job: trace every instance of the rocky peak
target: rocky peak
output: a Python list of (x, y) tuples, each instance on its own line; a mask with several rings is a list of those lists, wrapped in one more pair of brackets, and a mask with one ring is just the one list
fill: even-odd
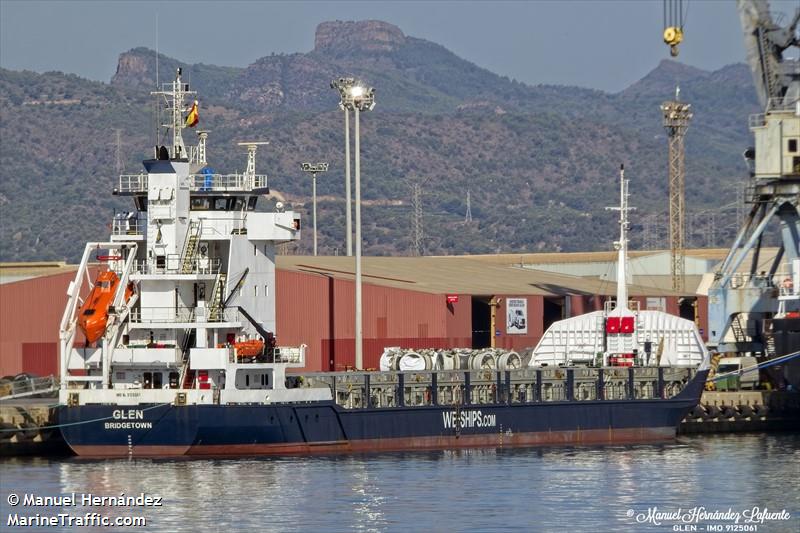
[(335, 21), (323, 22), (317, 26), (315, 37), (315, 52), (361, 51), (374, 52), (391, 52), (406, 43), (406, 37), (398, 27), (382, 21), (374, 20), (364, 21)]
[(112, 85), (139, 86), (153, 86), (155, 82), (154, 77), (155, 75), (151, 58), (147, 57), (145, 49), (137, 48), (120, 54), (116, 71), (111, 80)]

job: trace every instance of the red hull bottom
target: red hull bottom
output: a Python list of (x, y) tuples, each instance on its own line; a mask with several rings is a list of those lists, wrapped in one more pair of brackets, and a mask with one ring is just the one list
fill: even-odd
[(226, 456), (286, 455), (333, 454), (447, 449), (491, 447), (514, 447), (560, 445), (596, 445), (653, 443), (674, 440), (677, 430), (672, 427), (644, 428), (517, 433), (470, 434), (405, 438), (377, 439), (308, 443), (245, 444), (227, 445), (157, 446), (72, 446), (73, 450), (77, 455), (87, 457), (155, 457), (200, 456), (218, 457)]

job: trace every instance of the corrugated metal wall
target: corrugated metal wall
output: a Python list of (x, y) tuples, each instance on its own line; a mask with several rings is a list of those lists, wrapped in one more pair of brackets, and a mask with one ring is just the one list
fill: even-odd
[(329, 338), (334, 316), (330, 304), (329, 291), (333, 280), (321, 275), (301, 273), (281, 270), (276, 270), (276, 334), (278, 344), (284, 346), (296, 346), (304, 343), (308, 345), (306, 368), (310, 370), (328, 370), (327, 362), (322, 357), (323, 339)]
[(589, 301), (589, 297), (581, 295), (569, 295), (570, 316), (575, 316), (589, 312), (593, 310), (591, 306)]
[(456, 295), (459, 301), (448, 305), (446, 302), (446, 295), (441, 296), (445, 303), (445, 312), (447, 339), (447, 347), (471, 347), (472, 343), (472, 312), (471, 295)]
[[(339, 370), (354, 365), (354, 285), (352, 281), (335, 279), (319, 274), (278, 270), (276, 274), (277, 336), (279, 345), (308, 345), (306, 370)], [(445, 295), (364, 284), (364, 362), (366, 368), (377, 368), (380, 355), (387, 346), (422, 348), (470, 347), (472, 343), (472, 295), (459, 295), (459, 301), (448, 305)], [(0, 377), (25, 371), (40, 374), (57, 372), (57, 348), (59, 323), (66, 303), (66, 288), (75, 275), (71, 272), (0, 285)], [(511, 295), (496, 295), (503, 300), (497, 310), (496, 346), (517, 350), (536, 345), (543, 333), (544, 298), (540, 296)], [(509, 298), (523, 297), (528, 299), (528, 332), (524, 335), (507, 335), (505, 301)], [(602, 308), (603, 297), (580, 295), (568, 296), (571, 316)], [(707, 339), (707, 297), (698, 297), (699, 325)], [(667, 311), (678, 314), (678, 302), (676, 297), (666, 297)]]
[[(495, 347), (509, 349), (520, 351), (537, 344), (544, 332), (543, 322), (544, 300), (543, 296), (523, 296), (510, 294), (508, 295), (496, 295), (501, 301), (496, 314), (496, 328), (501, 334), (495, 338)], [(507, 334), (507, 302), (508, 298), (522, 298), (527, 300), (527, 334)]]
[[(64, 273), (7, 283), (0, 285), (0, 376), (16, 374), (25, 371), (42, 374), (27, 367), (49, 369), (48, 373), (57, 373), (58, 369), (57, 347), (51, 363), (45, 363), (42, 358), (50, 357), (47, 350), (38, 345), (58, 343), (59, 327), (67, 299), (66, 291), (70, 281), (75, 279), (76, 272)], [(97, 268), (90, 268), (90, 276), (95, 277)], [(80, 332), (76, 338), (76, 344), (83, 342)], [(27, 352), (24, 351), (24, 345), (30, 345)]]
[(45, 376), (53, 374), (58, 374), (59, 370), (58, 359), (58, 342), (37, 342), (33, 343), (22, 343), (22, 371), (30, 374), (34, 374), (40, 376)]
[[(355, 365), (354, 334), (354, 282), (347, 280), (333, 279), (322, 275), (278, 270), (277, 276), (277, 332), (279, 345), (291, 345), (303, 342), (308, 344), (306, 370), (338, 370)], [(469, 305), (461, 302), (448, 306), (444, 295), (439, 295), (373, 285), (364, 283), (362, 306), (363, 312), (364, 368), (377, 368), (380, 356), (386, 346), (399, 346), (413, 348), (463, 346), (471, 344), (471, 310)]]

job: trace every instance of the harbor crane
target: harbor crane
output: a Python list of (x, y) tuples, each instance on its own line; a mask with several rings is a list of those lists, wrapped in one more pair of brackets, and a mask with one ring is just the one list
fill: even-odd
[[(764, 111), (749, 117), (749, 125), (756, 142), (743, 153), (750, 171), (749, 200), (752, 207), (726, 257), (714, 275), (714, 280), (709, 290), (709, 345), (720, 353), (752, 353), (764, 359), (771, 359), (797, 350), (800, 339), (800, 199), (800, 62), (792, 52), (800, 47), (797, 31), (800, 9), (795, 12), (788, 25), (783, 26), (771, 16), (767, 0), (736, 0), (744, 37), (747, 61), (752, 72), (759, 101)], [(772, 376), (778, 385), (800, 383), (800, 363), (778, 365)], [(763, 265), (762, 243), (776, 225), (781, 236), (777, 253)], [(750, 268), (741, 268), (747, 258)]]

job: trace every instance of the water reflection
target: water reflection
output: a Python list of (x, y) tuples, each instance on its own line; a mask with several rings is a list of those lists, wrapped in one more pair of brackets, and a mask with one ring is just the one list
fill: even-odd
[(109, 516), (143, 515), (149, 519), (148, 531), (210, 530), (305, 531), (403, 531), (411, 524), (415, 530), (453, 530), (482, 531), (502, 529), (544, 530), (599, 531), (635, 527), (625, 513), (628, 509), (645, 510), (653, 505), (666, 510), (702, 505), (709, 509), (745, 509), (758, 505), (792, 513), (794, 522), (761, 529), (769, 531), (796, 531), (800, 525), (800, 490), (797, 483), (800, 466), (800, 435), (715, 435), (685, 439), (670, 445), (515, 449), (482, 449), (327, 457), (155, 460), (10, 459), (1, 461), (2, 519), (8, 516), (7, 495), (12, 492), (52, 496), (74, 492), (107, 496), (148, 494), (163, 497), (163, 508), (100, 507), (64, 509), (73, 514), (95, 510)]

